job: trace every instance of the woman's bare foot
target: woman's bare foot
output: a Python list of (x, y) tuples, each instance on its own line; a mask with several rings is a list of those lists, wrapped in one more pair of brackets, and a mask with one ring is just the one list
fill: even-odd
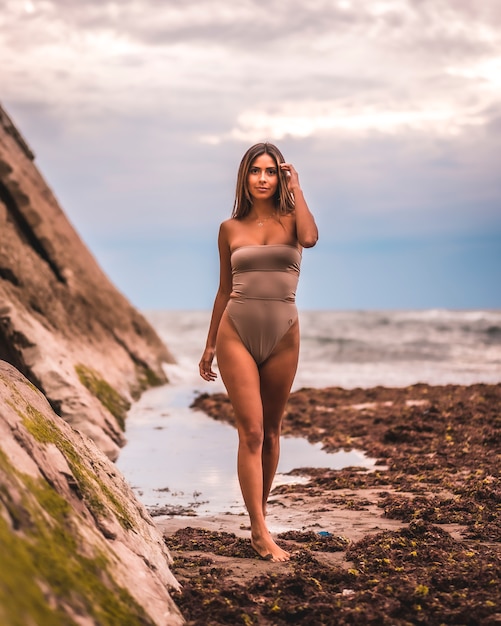
[(277, 545), (268, 532), (266, 534), (258, 538), (253, 536), (251, 538), (251, 544), (256, 553), (263, 559), (275, 562), (284, 562), (290, 560), (290, 553), (284, 550)]

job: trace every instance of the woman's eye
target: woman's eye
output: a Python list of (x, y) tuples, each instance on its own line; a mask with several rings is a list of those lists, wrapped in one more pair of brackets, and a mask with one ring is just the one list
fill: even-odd
[(253, 174), (257, 174), (259, 172), (258, 168), (257, 168), (254, 167), (250, 169), (250, 173)]
[(277, 174), (277, 170), (274, 168), (270, 168), (267, 170), (267, 174), (270, 175), (275, 175)]

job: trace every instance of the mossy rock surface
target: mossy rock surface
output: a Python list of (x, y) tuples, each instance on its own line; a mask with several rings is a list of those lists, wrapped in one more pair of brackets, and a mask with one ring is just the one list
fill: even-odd
[(127, 413), (130, 408), (130, 402), (111, 386), (98, 372), (87, 366), (79, 364), (74, 367), (81, 383), (87, 388), (116, 419), (121, 429), (125, 431), (125, 421)]
[[(92, 555), (85, 555), (79, 547), (82, 541), (71, 506), (43, 479), (35, 480), (24, 474), (19, 473), (7, 460), (4, 454), (0, 452), (0, 463), (3, 474), (13, 476), (27, 491), (18, 502), (9, 502), (9, 519), (17, 521), (16, 533), (1, 515), (0, 518), (0, 542), (4, 547), (0, 564), (0, 623), (15, 626), (24, 626), (31, 623), (41, 626), (45, 624), (52, 626), (77, 623), (70, 615), (86, 614), (102, 625), (126, 624), (130, 625), (154, 623), (133, 597), (113, 579), (113, 561), (103, 552), (96, 549)], [(47, 601), (47, 595), (51, 595), (51, 607)]]
[(85, 502), (89, 510), (97, 521), (114, 513), (120, 524), (126, 529), (132, 529), (134, 525), (125, 505), (121, 500), (97, 474), (83, 462), (82, 458), (69, 440), (52, 420), (48, 419), (38, 410), (30, 405), (26, 405), (24, 414), (20, 409), (15, 409), (21, 417), (23, 424), (31, 435), (41, 444), (54, 444), (64, 456), (77, 483), (72, 487), (78, 490), (79, 495)]
[(160, 534), (113, 463), (89, 439), (75, 431), (53, 413), (45, 398), (12, 367), (0, 361), (0, 625), (5, 626), (53, 626), (92, 623), (104, 626), (128, 625), (182, 624), (183, 620), (168, 591), (179, 586), (169, 570), (170, 557)]

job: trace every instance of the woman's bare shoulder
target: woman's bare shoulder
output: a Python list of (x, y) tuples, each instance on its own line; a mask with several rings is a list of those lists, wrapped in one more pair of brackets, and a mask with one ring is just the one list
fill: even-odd
[(235, 218), (230, 218), (225, 220), (220, 224), (219, 231), (218, 239), (220, 243), (224, 243), (228, 246), (234, 232), (234, 226)]
[(220, 225), (220, 234), (227, 236), (225, 237), (231, 236), (231, 234), (235, 232), (239, 227), (239, 220), (234, 218), (230, 218), (223, 221)]
[(235, 220), (234, 218), (229, 218), (220, 223), (220, 230), (226, 230), (229, 228), (231, 228), (232, 223), (236, 221)]

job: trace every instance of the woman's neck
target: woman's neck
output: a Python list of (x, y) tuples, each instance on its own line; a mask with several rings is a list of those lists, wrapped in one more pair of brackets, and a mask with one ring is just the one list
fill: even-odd
[(269, 216), (275, 214), (277, 209), (273, 201), (254, 201), (250, 214), (250, 216), (257, 218), (264, 218)]

